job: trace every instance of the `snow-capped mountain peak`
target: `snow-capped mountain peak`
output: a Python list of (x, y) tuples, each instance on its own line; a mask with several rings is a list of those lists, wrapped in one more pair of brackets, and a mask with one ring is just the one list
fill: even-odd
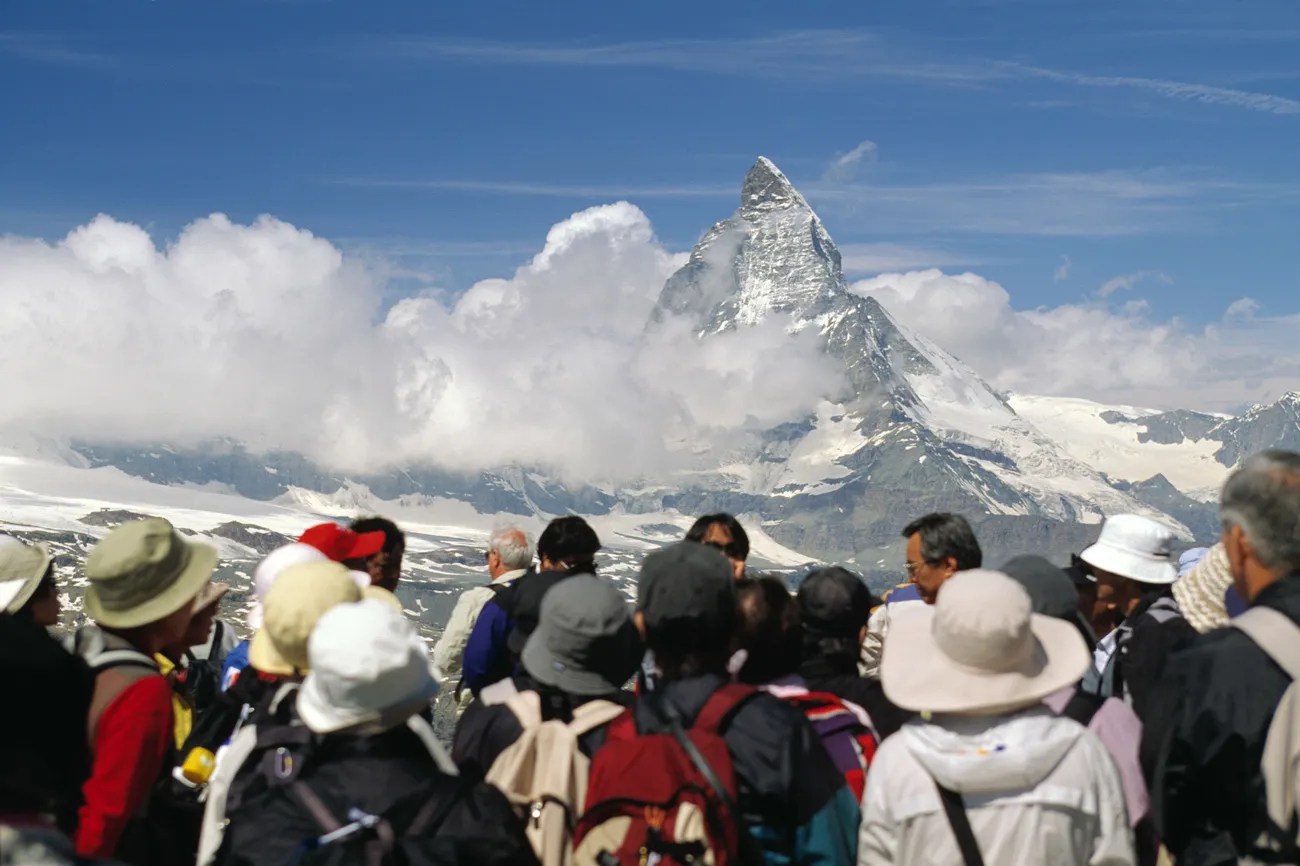
[(794, 207), (811, 210), (807, 202), (779, 168), (767, 157), (760, 156), (748, 172), (743, 185), (741, 197), (741, 212), (749, 217), (776, 210)]

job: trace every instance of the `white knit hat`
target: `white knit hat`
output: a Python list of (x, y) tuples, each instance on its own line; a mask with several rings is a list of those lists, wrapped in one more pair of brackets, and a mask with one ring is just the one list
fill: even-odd
[(1225, 607), (1225, 594), (1232, 581), (1230, 566), (1224, 545), (1220, 543), (1213, 546), (1202, 560), (1173, 586), (1173, 593), (1186, 620), (1201, 634), (1229, 625), (1230, 618)]

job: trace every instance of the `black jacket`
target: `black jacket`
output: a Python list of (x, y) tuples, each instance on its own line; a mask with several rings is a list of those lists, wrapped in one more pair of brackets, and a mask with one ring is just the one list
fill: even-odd
[[(486, 705), (476, 697), (457, 724), (452, 749), (452, 757), (465, 774), (485, 775), (500, 754), (521, 736), (523, 729), (514, 713), (505, 705)], [(512, 678), (518, 691), (536, 691), (539, 695), (544, 720), (557, 719), (569, 721), (575, 708), (598, 698), (629, 706), (634, 702), (635, 696), (631, 692), (619, 691), (596, 697), (570, 695), (556, 689), (544, 686), (523, 673)], [(587, 733), (579, 739), (579, 747), (589, 759), (604, 741), (604, 726)]]
[(826, 692), (857, 705), (867, 712), (877, 732), (882, 740), (899, 730), (904, 723), (917, 714), (899, 707), (886, 697), (879, 680), (863, 678), (858, 673), (856, 656), (852, 654), (821, 655), (803, 659), (799, 672), (810, 690)]
[[(1172, 589), (1147, 594), (1122, 627), (1131, 627), (1131, 633), (1118, 648), (1117, 662), (1120, 676), (1114, 696), (1123, 696), (1126, 689), (1136, 716), (1145, 721), (1151, 711), (1157, 686), (1161, 682), (1166, 665), (1174, 653), (1187, 647), (1197, 636), (1197, 632), (1176, 609), (1176, 604), (1172, 604)], [(1159, 612), (1151, 610), (1159, 603), (1164, 610)]]
[[(1260, 764), (1269, 724), (1290, 679), (1246, 634), (1229, 627), (1206, 634), (1170, 661), (1145, 728), (1142, 755), (1151, 790), (1153, 814), (1164, 841), (1182, 866), (1217, 866), (1236, 863), (1239, 856), (1251, 853), (1250, 844), (1266, 826), (1266, 805)], [(1281, 580), (1260, 593), (1254, 603), (1280, 611), (1300, 624), (1300, 574)]]
[[(495, 789), (469, 777), (451, 777), (439, 771), (427, 749), (407, 727), (400, 726), (377, 736), (328, 735), (320, 739), (304, 759), (298, 781), (307, 785), (337, 819), (346, 824), (350, 808), (387, 818), (400, 840), (403, 830), (432, 799), (441, 807), (454, 802), (436, 834), (427, 834), (418, 853), (404, 843), (408, 861), (392, 858), (391, 862), (427, 863), (502, 864), (532, 864), (536, 862), (520, 824), (506, 798)], [(289, 785), (265, 788), (227, 816), (229, 820), (217, 862), (221, 866), (275, 866), (297, 862), (293, 857), (304, 841), (322, 836), (324, 831)], [(301, 864), (358, 863), (361, 838), (324, 846), (302, 858)]]

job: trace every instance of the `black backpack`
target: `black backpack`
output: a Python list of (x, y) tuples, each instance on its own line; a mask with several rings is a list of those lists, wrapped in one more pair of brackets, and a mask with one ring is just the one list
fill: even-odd
[[(311, 785), (312, 769), (323, 760), (324, 740), (293, 719), (284, 723), (282, 714), (273, 710), (260, 721), (256, 745), (230, 784), (225, 811), (231, 822), (216, 862), (280, 866), (270, 858), (249, 860), (231, 856), (236, 824), (242, 840), (273, 839), (295, 843), (285, 866), (447, 866), (451, 864), (490, 866), (536, 863), (531, 849), (508, 801), (502, 794), (476, 778), (432, 774), (424, 789), (395, 802), (381, 814), (370, 814), (352, 806), (331, 802)], [(287, 812), (309, 818), (314, 832), (297, 840), (286, 840), (282, 816)], [(355, 776), (356, 786), (373, 785), (376, 780), (358, 772)], [(279, 701), (280, 707), (293, 701)]]

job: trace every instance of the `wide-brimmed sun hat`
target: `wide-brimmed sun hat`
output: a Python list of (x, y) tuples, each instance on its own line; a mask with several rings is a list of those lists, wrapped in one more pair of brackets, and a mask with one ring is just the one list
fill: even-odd
[(1140, 515), (1122, 514), (1106, 518), (1097, 542), (1083, 551), (1079, 557), (1088, 565), (1115, 575), (1148, 584), (1164, 585), (1173, 584), (1177, 579), (1178, 573), (1171, 555), (1176, 536), (1170, 529), (1153, 519)]
[(304, 673), (308, 667), (308, 641), (313, 630), (323, 615), (334, 606), (360, 601), (362, 595), (348, 569), (341, 564), (326, 560), (295, 565), (285, 569), (268, 591), (263, 607), (263, 625), (249, 644), (249, 663), (257, 670), (264, 673), (288, 676)]
[(31, 598), (50, 566), (52, 560), (48, 549), (41, 545), (30, 545), (10, 536), (0, 534), (0, 612), (15, 613), (22, 609)]
[(85, 570), (89, 582), (85, 594), (85, 613), (98, 624), (112, 628), (130, 629), (156, 622), (191, 604), (210, 578), (218, 562), (218, 552), (210, 546), (185, 540), (165, 519), (150, 518), (121, 524), (99, 541), (87, 556)]
[(913, 605), (897, 611), (884, 645), (880, 676), (886, 696), (902, 708), (921, 712), (993, 715), (1030, 705), (1080, 680), (1090, 662), (1090, 655), (1077, 628), (1072, 623), (1033, 613), (1029, 595), (1017, 581), (999, 572), (981, 569), (959, 572), (946, 582), (934, 606)]
[(321, 734), (350, 731), (361, 733), (377, 732), (397, 726), (427, 706), (439, 691), (437, 672), (430, 663), (427, 648), (407, 619), (380, 600), (368, 599), (352, 604), (339, 605), (324, 613), (309, 640), (310, 671), (299, 692), (296, 703), (299, 716), (309, 730)]

